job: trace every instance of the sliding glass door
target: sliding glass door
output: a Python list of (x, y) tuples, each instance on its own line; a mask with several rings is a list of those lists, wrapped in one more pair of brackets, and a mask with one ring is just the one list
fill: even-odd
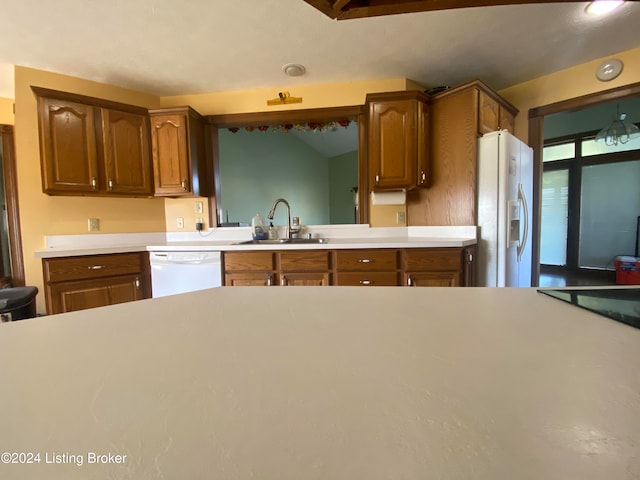
[(565, 268), (571, 271), (586, 269), (615, 270), (614, 260), (617, 255), (634, 255), (635, 251), (637, 222), (640, 215), (640, 139), (612, 148), (593, 142), (594, 132), (549, 141), (543, 151), (542, 201), (541, 208), (540, 264)]
[(582, 186), (581, 190), (579, 268), (613, 269), (613, 259), (619, 255), (634, 255), (637, 219), (640, 214), (640, 160), (592, 165), (582, 167)]

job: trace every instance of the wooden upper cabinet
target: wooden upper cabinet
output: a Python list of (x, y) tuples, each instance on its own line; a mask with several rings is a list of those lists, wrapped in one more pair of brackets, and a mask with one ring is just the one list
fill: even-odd
[(96, 192), (98, 188), (98, 163), (95, 128), (96, 124), (93, 106), (71, 101), (42, 97), (38, 97), (39, 129), (43, 191), (48, 194), (57, 193), (66, 193), (71, 194)]
[(495, 99), (484, 92), (480, 91), (478, 100), (479, 106), (478, 110), (479, 112), (478, 131), (482, 134), (498, 130), (499, 128), (499, 104)]
[(516, 108), (480, 81), (475, 80), (434, 95), (430, 98), (430, 125), (431, 139), (430, 144), (431, 156), (429, 164), (431, 168), (429, 176), (430, 182), (428, 189), (416, 189), (407, 196), (407, 225), (475, 225), (477, 221), (477, 180), (478, 138), (485, 133), (501, 129), (507, 129), (513, 133), (514, 118), (518, 112)]
[(152, 153), (154, 172), (155, 194), (159, 196), (188, 196), (193, 195), (208, 196), (213, 195), (213, 160), (206, 154), (205, 143), (205, 126), (202, 117), (190, 107), (150, 110), (151, 126)]
[(114, 195), (149, 196), (153, 195), (148, 116), (145, 108), (37, 87), (31, 87), (37, 97), (39, 121), (39, 133), (43, 192), (53, 195)]
[(379, 190), (401, 188), (412, 188), (428, 184), (429, 163), (428, 98), (422, 92), (409, 91), (366, 95), (369, 115), (368, 125), (369, 182), (371, 190)]
[(499, 128), (502, 130), (506, 130), (513, 134), (514, 132), (515, 114), (504, 106), (500, 104), (499, 113)]
[(509, 106), (495, 94), (484, 89), (478, 89), (478, 128), (479, 134), (500, 130), (507, 130), (513, 134), (514, 132), (514, 121), (515, 115), (514, 108)]
[(152, 168), (150, 158), (149, 121), (146, 115), (137, 114), (108, 109), (101, 109), (104, 153), (106, 190), (112, 193), (153, 195)]

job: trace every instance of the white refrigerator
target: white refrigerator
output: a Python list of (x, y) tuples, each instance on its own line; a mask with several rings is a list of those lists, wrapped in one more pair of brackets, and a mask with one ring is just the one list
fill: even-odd
[(507, 131), (497, 131), (485, 134), (479, 140), (478, 175), (478, 216), (479, 238), (477, 254), (477, 285), (491, 287), (531, 287), (531, 232), (532, 218), (531, 203), (533, 188), (533, 152), (531, 148)]

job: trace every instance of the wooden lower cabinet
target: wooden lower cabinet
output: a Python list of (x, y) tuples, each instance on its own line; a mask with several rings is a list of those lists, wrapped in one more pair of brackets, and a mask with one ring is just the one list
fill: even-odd
[(453, 287), (460, 286), (460, 276), (459, 272), (433, 272), (429, 273), (425, 272), (406, 272), (404, 276), (403, 284), (407, 286), (418, 287)]
[(280, 274), (280, 286), (330, 286), (330, 274), (327, 272), (290, 272)]
[(330, 275), (331, 264), (330, 259), (332, 254), (327, 250), (303, 250), (299, 251), (281, 251), (278, 256), (279, 274), (279, 285), (284, 286), (329, 286), (331, 283), (331, 273)]
[(345, 286), (395, 286), (399, 285), (398, 281), (399, 269), (399, 251), (395, 249), (355, 249), (353, 250), (339, 250), (335, 251), (336, 259), (337, 278), (336, 285)]
[(398, 274), (395, 272), (338, 272), (336, 285), (345, 286), (398, 286)]
[(329, 285), (346, 286), (428, 286), (439, 287), (472, 286), (474, 282), (473, 255), (476, 246), (472, 247), (363, 249), (260, 251), (239, 251), (223, 253), (225, 286), (325, 286)]
[(151, 297), (151, 283), (148, 256), (146, 252), (53, 258), (43, 259), (44, 284), (47, 310), (48, 314), (62, 313), (133, 301)]
[(55, 311), (51, 313), (67, 312), (139, 300), (143, 298), (139, 276), (134, 275), (120, 277), (70, 282), (62, 282), (51, 286), (50, 290)]
[(270, 251), (245, 251), (243, 252), (227, 252), (223, 253), (224, 276), (224, 284), (230, 286), (271, 286), (276, 284), (275, 259), (276, 252)]
[(242, 272), (235, 272), (231, 273), (225, 272), (225, 285), (230, 286), (269, 286), (274, 285), (274, 273), (270, 272), (250, 272), (246, 273)]
[(473, 286), (474, 282), (472, 263), (475, 246), (463, 248), (428, 248), (406, 249), (403, 253), (403, 285), (410, 286), (440, 287)]

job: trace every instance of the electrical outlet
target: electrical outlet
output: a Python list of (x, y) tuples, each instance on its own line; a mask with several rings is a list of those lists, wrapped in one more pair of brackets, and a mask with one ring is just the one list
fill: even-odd
[(204, 223), (203, 220), (203, 218), (199, 217), (195, 219), (195, 223)]
[(399, 225), (405, 225), (406, 221), (406, 215), (404, 211), (398, 211), (396, 215), (396, 223)]
[(177, 228), (182, 229), (184, 228), (184, 221), (183, 217), (178, 217), (177, 216), (176, 221)]
[(98, 231), (100, 230), (100, 220), (97, 218), (89, 218), (88, 221), (88, 230), (89, 232)]
[[(203, 202), (201, 201), (196, 201), (195, 204), (195, 213), (200, 214), (204, 213), (203, 212)], [(200, 222), (201, 224), (201, 221)]]

